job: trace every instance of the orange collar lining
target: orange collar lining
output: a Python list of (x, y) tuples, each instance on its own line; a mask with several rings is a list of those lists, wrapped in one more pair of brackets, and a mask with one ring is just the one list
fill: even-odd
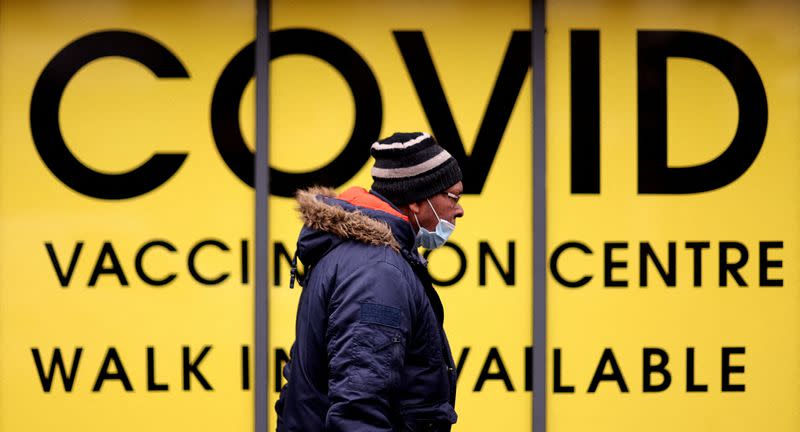
[(400, 218), (407, 222), (408, 222), (408, 218), (394, 208), (388, 203), (376, 196), (370, 193), (365, 189), (361, 187), (351, 187), (336, 197), (353, 205), (370, 209), (384, 212)]

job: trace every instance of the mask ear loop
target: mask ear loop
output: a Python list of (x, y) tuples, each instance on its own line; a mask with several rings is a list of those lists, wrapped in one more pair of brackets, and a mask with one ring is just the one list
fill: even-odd
[(429, 199), (426, 199), (427, 202), (437, 218), (437, 221), (441, 221), (440, 216), (439, 218), (438, 214), (435, 209), (432, 205)]
[(421, 227), (421, 224), (420, 226), (416, 213), (413, 213), (415, 219), (418, 227), (418, 231)]

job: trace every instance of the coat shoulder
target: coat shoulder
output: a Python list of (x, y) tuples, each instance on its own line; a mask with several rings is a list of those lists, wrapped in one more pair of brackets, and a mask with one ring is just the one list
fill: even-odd
[(409, 264), (399, 251), (383, 245), (373, 245), (352, 241), (348, 241), (339, 246), (319, 262), (320, 266), (329, 268), (333, 272), (327, 272), (337, 281), (343, 281), (355, 275), (364, 280), (381, 281), (377, 286), (364, 288), (380, 288), (384, 286), (391, 286), (407, 289), (411, 297), (416, 301), (421, 301), (424, 296), (424, 288)]

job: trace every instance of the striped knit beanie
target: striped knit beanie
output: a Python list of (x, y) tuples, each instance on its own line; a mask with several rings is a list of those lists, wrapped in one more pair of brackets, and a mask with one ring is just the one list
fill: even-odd
[(462, 180), (462, 174), (457, 161), (428, 134), (417, 132), (410, 133), (396, 133), (389, 137), (375, 142), (371, 147), (371, 154), (376, 160), (371, 172), (373, 179), (372, 189), (386, 198), (396, 205), (401, 205), (421, 201), (445, 190)]

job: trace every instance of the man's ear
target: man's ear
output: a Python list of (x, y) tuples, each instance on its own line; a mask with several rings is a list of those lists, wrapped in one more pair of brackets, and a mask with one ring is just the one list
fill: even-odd
[(420, 206), (419, 204), (415, 202), (410, 202), (412, 203), (408, 203), (408, 207), (411, 212), (415, 214), (418, 214), (420, 211)]

